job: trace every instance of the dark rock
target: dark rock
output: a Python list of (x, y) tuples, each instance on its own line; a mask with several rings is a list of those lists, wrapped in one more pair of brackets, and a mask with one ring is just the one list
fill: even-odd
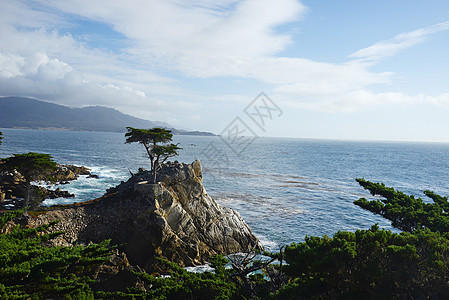
[(52, 190), (46, 189), (46, 198), (52, 199), (59, 198), (71, 198), (75, 197), (75, 195), (70, 193), (67, 191), (61, 190), (61, 189), (59, 186), (56, 190)]
[(137, 264), (150, 272), (154, 266), (156, 256), (164, 257), (183, 266), (191, 266), (205, 263), (210, 256), (217, 254), (229, 254), (239, 252), (247, 252), (261, 247), (257, 239), (237, 212), (216, 203), (206, 192), (202, 183), (202, 173), (200, 161), (196, 161), (191, 164), (166, 163), (159, 172), (157, 184), (151, 184), (147, 181), (151, 175), (147, 172), (141, 172), (107, 192), (102, 198), (93, 202), (52, 209), (34, 219), (30, 219), (30, 225), (37, 226), (58, 219), (59, 223), (52, 227), (51, 231), (66, 231), (63, 235), (54, 240), (55, 245), (67, 245), (79, 243), (99, 242), (110, 238), (113, 244), (126, 244), (124, 249), (130, 262)]
[[(13, 172), (5, 173), (0, 173), (0, 200), (2, 208), (12, 209), (21, 208), (21, 204), (17, 201), (11, 201), (5, 202), (6, 199), (14, 200), (24, 198), (25, 184), (25, 179), (21, 174), (14, 170)], [(69, 181), (76, 180), (81, 175), (86, 175), (95, 178), (96, 175), (90, 173), (89, 169), (83, 166), (65, 165), (57, 165), (56, 170), (52, 176), (56, 182), (60, 182), (62, 184), (68, 184)], [(31, 207), (35, 208), (40, 205), (41, 202), (47, 198), (53, 199), (56, 198), (71, 198), (75, 196), (67, 191), (62, 191), (59, 187), (55, 191), (42, 187), (33, 185), (31, 191), (30, 199)]]
[(23, 198), (25, 187), (25, 183), (24, 179), (22, 175), (16, 171), (12, 172), (6, 173), (0, 173), (0, 195), (1, 205), (5, 208), (11, 208), (15, 206), (17, 198)]
[(144, 272), (137, 266), (132, 266), (128, 260), (125, 253), (116, 251), (109, 259), (109, 261), (101, 265), (94, 270), (93, 278), (95, 282), (92, 286), (93, 290), (98, 291), (104, 291), (108, 292), (121, 291), (125, 292), (130, 287), (145, 290), (149, 289), (139, 277), (134, 272)]
[(58, 164), (55, 172), (53, 176), (56, 180), (58, 182), (66, 182), (70, 181), (75, 180), (81, 175), (86, 175), (90, 176), (93, 174), (91, 174), (89, 169), (83, 166), (67, 165), (60, 165)]
[(3, 202), (5, 200), (6, 196), (5, 192), (3, 191), (2, 190), (0, 185), (0, 202)]

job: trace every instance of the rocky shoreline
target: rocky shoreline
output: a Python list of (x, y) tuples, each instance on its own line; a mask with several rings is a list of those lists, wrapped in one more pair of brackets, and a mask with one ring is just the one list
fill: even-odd
[[(21, 202), (24, 195), (25, 181), (22, 175), (16, 171), (13, 172), (0, 174), (0, 209), (14, 209), (21, 208)], [(78, 179), (80, 175), (85, 175), (94, 178), (98, 178), (98, 176), (91, 173), (89, 169), (83, 166), (67, 165), (60, 165), (58, 164), (54, 173), (52, 176), (55, 183), (63, 184), (67, 184), (71, 181)], [(40, 186), (32, 185), (32, 199), (31, 203), (34, 209), (45, 199), (66, 198), (70, 198), (75, 197), (75, 195), (63, 190), (59, 187), (53, 190)]]
[(211, 255), (221, 254), (225, 255), (240, 252), (248, 252), (262, 249), (261, 245), (248, 226), (237, 212), (216, 203), (207, 193), (203, 185), (201, 164), (198, 160), (190, 164), (174, 162), (164, 164), (158, 175), (157, 185), (149, 183), (150, 173), (143, 170), (131, 177), (128, 181), (108, 190), (105, 195), (100, 198), (86, 202), (63, 206), (55, 206), (31, 213), (26, 221), (27, 225), (33, 227), (59, 220), (57, 224), (51, 227), (50, 232), (65, 231), (62, 235), (52, 241), (53, 245), (67, 245), (85, 244), (111, 239), (111, 243), (121, 245), (120, 250), (124, 252), (131, 263), (151, 272), (155, 269), (156, 257), (163, 257), (182, 266), (192, 266), (204, 264)]

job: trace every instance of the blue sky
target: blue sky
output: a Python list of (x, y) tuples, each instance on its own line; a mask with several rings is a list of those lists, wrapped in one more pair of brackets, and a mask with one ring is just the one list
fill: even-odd
[[(0, 0), (0, 96), (26, 96), (74, 107), (93, 105), (108, 106), (141, 118), (168, 122), (176, 127), (220, 133), (238, 116), (259, 135), (284, 137), (371, 140), (428, 141), (449, 142), (449, 1), (372, 1), (220, 0), (195, 0), (187, 2), (179, 0), (132, 0), (128, 1), (84, 0)], [(254, 124), (243, 111), (262, 90), (283, 112), (267, 120), (264, 130)]]

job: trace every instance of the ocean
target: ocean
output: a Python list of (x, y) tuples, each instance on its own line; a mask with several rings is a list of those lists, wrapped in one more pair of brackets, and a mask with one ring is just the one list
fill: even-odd
[[(174, 142), (183, 148), (178, 157), (171, 159), (189, 163), (199, 158), (203, 167), (203, 180), (206, 190), (218, 203), (237, 210), (268, 251), (276, 251), (283, 245), (303, 241), (305, 236), (331, 236), (339, 230), (354, 231), (358, 229), (367, 229), (377, 222), (381, 228), (399, 231), (391, 227), (389, 221), (354, 206), (353, 201), (361, 197), (372, 199), (371, 195), (356, 183), (355, 178), (364, 178), (371, 181), (382, 182), (406, 193), (425, 198), (421, 191), (428, 189), (445, 196), (449, 196), (449, 143), (380, 142), (360, 141), (317, 140), (275, 138), (259, 138), (237, 147), (219, 137), (191, 136), (174, 136)], [(82, 165), (90, 168), (93, 173), (99, 175), (99, 179), (83, 177), (60, 188), (75, 194), (76, 198), (46, 200), (45, 205), (85, 201), (102, 196), (106, 189), (127, 180), (132, 172), (137, 172), (139, 167), (149, 168), (149, 160), (145, 157), (143, 145), (125, 143), (124, 133), (117, 133), (23, 130), (19, 129), (0, 129), (4, 136), (3, 143), (0, 147), (0, 157), (6, 157), (16, 153), (35, 152), (51, 154), (55, 161), (62, 164)]]

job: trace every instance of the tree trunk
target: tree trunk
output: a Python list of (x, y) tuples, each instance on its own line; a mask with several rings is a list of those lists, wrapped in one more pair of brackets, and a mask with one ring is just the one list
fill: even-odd
[(156, 177), (157, 175), (155, 167), (152, 171), (153, 183), (154, 184), (156, 184)]
[(24, 212), (24, 216), (28, 215), (27, 214), (30, 200), (30, 198), (31, 182), (28, 180), (26, 180), (26, 185), (24, 199), (24, 203), (23, 207), (25, 208)]
[(156, 184), (157, 178), (157, 171), (159, 164), (157, 160), (155, 161), (154, 162), (152, 166), (151, 175), (152, 173), (153, 184)]

